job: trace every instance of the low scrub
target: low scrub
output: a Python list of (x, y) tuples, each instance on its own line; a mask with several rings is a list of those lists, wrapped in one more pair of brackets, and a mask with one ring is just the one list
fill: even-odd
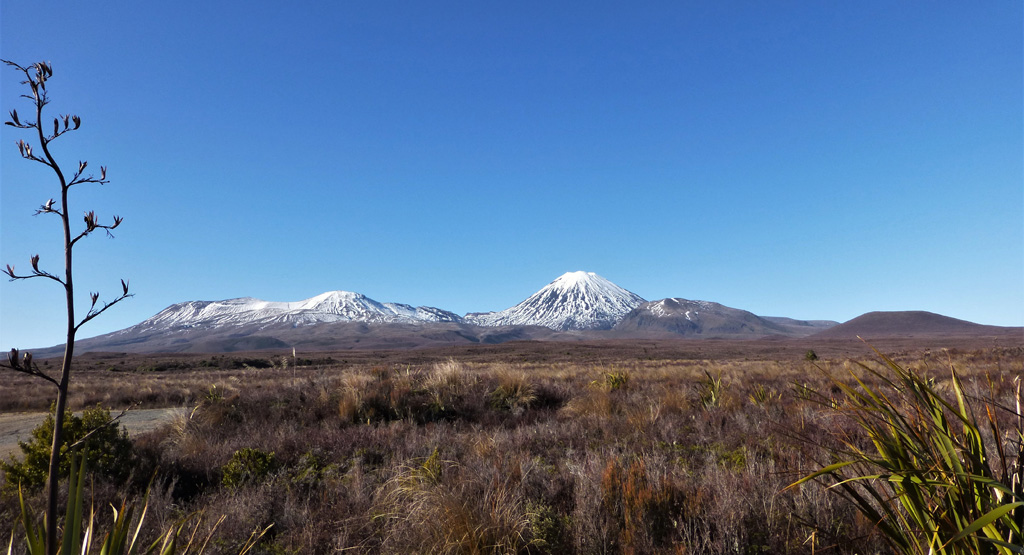
[[(957, 380), (947, 371), (931, 372), (942, 361), (932, 353), (900, 353), (899, 367), (912, 367), (920, 382), (895, 379), (885, 364), (829, 359), (820, 348), (818, 365), (833, 372), (853, 372), (843, 381), (817, 373), (797, 352), (790, 362), (746, 360), (622, 360), (611, 363), (466, 362), (447, 358), (421, 363), (343, 365), (277, 370), (170, 369), (161, 373), (165, 386), (194, 392), (186, 410), (169, 426), (134, 438), (133, 480), (95, 480), (95, 505), (147, 506), (147, 523), (140, 532), (147, 545), (187, 514), (207, 514), (195, 533), (206, 538), (216, 525), (210, 549), (232, 552), (273, 523), (253, 553), (796, 553), (892, 553), (885, 514), (905, 519), (927, 546), (924, 530), (901, 505), (881, 505), (905, 490), (878, 490), (876, 499), (865, 487), (894, 487), (898, 483), (859, 476), (896, 475), (896, 468), (872, 470), (857, 463), (834, 468), (787, 489), (815, 468), (825, 469), (856, 448), (876, 460), (879, 456), (863, 422), (846, 418), (855, 406), (846, 391), (859, 391), (863, 402), (890, 399), (916, 435), (941, 407), (954, 445), (978, 445), (959, 416), (958, 390), (980, 436), (992, 476), (971, 467), (968, 473), (987, 477), (988, 491), (1018, 470), (1019, 446), (1014, 429), (1015, 374), (1022, 369), (1017, 351), (952, 352)], [(1012, 494), (1004, 491), (1002, 500), (976, 514), (925, 504), (934, 515), (964, 515), (966, 525), (1017, 515)], [(947, 403), (912, 411), (903, 399), (927, 387)], [(16, 490), (0, 492), (0, 522), (14, 522), (20, 512)], [(847, 486), (867, 500), (878, 517), (862, 512), (855, 499), (834, 494)], [(900, 421), (887, 422), (874, 411), (866, 421), (889, 433)], [(920, 458), (936, 446), (900, 463), (907, 466), (937, 464)], [(42, 493), (25, 489), (25, 502), (38, 506)], [(966, 450), (953, 458), (964, 462), (981, 452)], [(1003, 527), (998, 541), (1020, 544)], [(986, 540), (978, 544), (980, 553), (999, 544)], [(146, 481), (155, 472), (152, 493), (146, 498)], [(100, 514), (96, 526), (107, 526), (111, 516)], [(934, 484), (934, 495), (953, 488)], [(148, 384), (149, 373), (132, 376)], [(938, 481), (916, 474), (923, 484)]]
[(230, 460), (222, 469), (222, 482), (225, 487), (232, 488), (238, 488), (246, 484), (259, 483), (267, 478), (276, 470), (277, 464), (274, 453), (252, 448), (244, 448), (235, 452)]
[[(74, 445), (89, 453), (90, 462), (89, 469), (91, 475), (112, 481), (121, 481), (126, 479), (134, 468), (133, 446), (125, 430), (112, 420), (109, 411), (97, 406), (85, 410), (81, 416), (66, 411), (63, 423), (65, 443), (61, 450), (59, 467), (60, 475), (65, 478), (71, 473), (71, 453)], [(7, 486), (16, 489), (20, 487), (36, 490), (45, 485), (48, 469), (55, 421), (51, 405), (51, 411), (42, 424), (33, 429), (30, 440), (19, 442), (22, 458), (12, 456), (8, 462), (0, 461), (0, 468), (3, 472)]]

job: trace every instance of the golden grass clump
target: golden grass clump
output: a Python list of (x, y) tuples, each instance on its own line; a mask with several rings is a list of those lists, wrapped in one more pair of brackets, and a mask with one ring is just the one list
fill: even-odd
[(509, 411), (516, 415), (521, 414), (537, 399), (536, 389), (529, 376), (523, 371), (503, 367), (496, 372), (497, 385), (488, 394), (488, 402), (492, 409)]
[(436, 448), (430, 456), (405, 466), (380, 489), (378, 503), (372, 512), (386, 531), (385, 551), (451, 554), (474, 553), (515, 553), (529, 544), (530, 517), (521, 496), (506, 484), (485, 484), (465, 474), (456, 462), (441, 460)]

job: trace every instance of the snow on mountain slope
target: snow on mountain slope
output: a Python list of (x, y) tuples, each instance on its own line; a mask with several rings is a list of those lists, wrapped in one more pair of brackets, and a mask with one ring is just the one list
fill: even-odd
[(220, 301), (194, 301), (175, 304), (133, 327), (140, 329), (168, 329), (202, 327), (207, 328), (256, 324), (281, 324), (304, 325), (329, 322), (352, 321), (379, 323), (450, 322), (458, 322), (462, 319), (454, 313), (430, 307), (413, 307), (407, 304), (389, 303), (380, 303), (361, 294), (344, 291), (331, 291), (299, 302), (271, 302), (247, 297)]
[(559, 330), (610, 329), (625, 315), (645, 301), (639, 296), (592, 272), (577, 271), (564, 274), (516, 306), (497, 312), (467, 314), (463, 321), (473, 324), (487, 326), (520, 325), (537, 325)]

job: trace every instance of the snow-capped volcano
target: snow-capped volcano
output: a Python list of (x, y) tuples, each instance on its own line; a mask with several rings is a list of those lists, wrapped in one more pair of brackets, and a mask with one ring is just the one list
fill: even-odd
[(271, 302), (248, 297), (217, 301), (194, 301), (175, 304), (139, 324), (135, 328), (160, 328), (164, 329), (230, 326), (257, 324), (291, 324), (295, 326), (322, 323), (349, 321), (380, 323), (461, 322), (461, 317), (453, 313), (432, 307), (413, 307), (409, 305), (396, 303), (380, 303), (361, 294), (345, 291), (330, 291), (302, 301), (294, 302)]
[(497, 312), (467, 314), (464, 320), (469, 323), (486, 326), (523, 325), (537, 325), (559, 330), (611, 329), (624, 315), (646, 301), (639, 296), (592, 272), (577, 271), (564, 274), (516, 306)]

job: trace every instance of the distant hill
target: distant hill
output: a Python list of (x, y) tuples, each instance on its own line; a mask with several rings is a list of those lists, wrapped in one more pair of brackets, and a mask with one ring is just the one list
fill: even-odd
[(1017, 330), (1024, 341), (1024, 328), (1013, 328), (984, 325), (924, 311), (878, 311), (867, 313), (813, 335), (814, 339), (848, 339), (858, 337), (866, 339), (894, 337), (933, 337), (937, 336), (958, 337), (970, 337), (990, 335), (1004, 335)]

